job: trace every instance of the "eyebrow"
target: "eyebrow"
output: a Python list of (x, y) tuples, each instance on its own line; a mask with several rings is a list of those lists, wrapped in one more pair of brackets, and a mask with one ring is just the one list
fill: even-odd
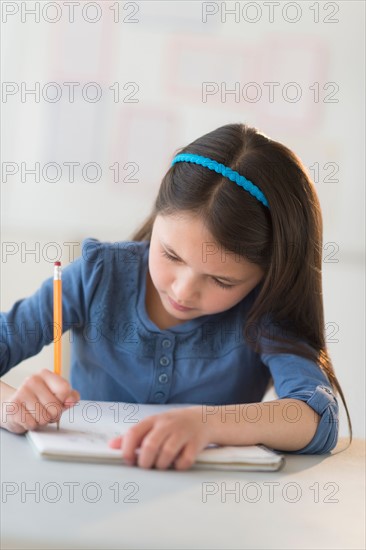
[[(225, 276), (215, 275), (211, 274), (205, 274), (207, 275), (215, 278), (222, 279), (228, 282), (235, 283), (241, 283), (245, 281)], [(161, 242), (162, 246), (169, 252), (174, 255), (180, 260), (183, 261), (168, 244)]]

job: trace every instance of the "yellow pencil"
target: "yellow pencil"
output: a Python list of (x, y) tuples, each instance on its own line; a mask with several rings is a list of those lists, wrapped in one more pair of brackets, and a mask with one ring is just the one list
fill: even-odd
[[(62, 281), (61, 262), (54, 262), (54, 297), (53, 306), (54, 328), (54, 373), (61, 375), (62, 361)], [(57, 430), (59, 430), (59, 422), (57, 422)]]

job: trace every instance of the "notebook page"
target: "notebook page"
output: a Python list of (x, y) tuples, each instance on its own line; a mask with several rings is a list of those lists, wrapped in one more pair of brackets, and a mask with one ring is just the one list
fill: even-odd
[(59, 431), (55, 423), (49, 424), (34, 431), (28, 431), (26, 437), (41, 454), (50, 455), (58, 455), (88, 457), (102, 457), (118, 459), (121, 455), (121, 450), (108, 448), (108, 440), (123, 434), (145, 417), (160, 413), (173, 408), (181, 408), (191, 405), (178, 405), (174, 404), (164, 405), (106, 402), (96, 402), (80, 400), (78, 405), (64, 412), (61, 418)]

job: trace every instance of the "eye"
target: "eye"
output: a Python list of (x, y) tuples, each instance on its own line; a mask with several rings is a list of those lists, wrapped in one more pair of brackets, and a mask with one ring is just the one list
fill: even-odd
[[(229, 285), (225, 284), (214, 278), (212, 278), (212, 280), (215, 284), (221, 288), (225, 289), (229, 289), (236, 285)], [(179, 262), (179, 259), (169, 254), (164, 250), (160, 253), (169, 260), (175, 262)]]
[(236, 285), (228, 285), (221, 282), (216, 279), (212, 279), (214, 283), (218, 285), (220, 287), (224, 289), (229, 289), (233, 287), (234, 286)]
[(166, 252), (164, 251), (162, 251), (162, 255), (168, 259), (172, 261), (179, 261), (178, 259), (172, 256)]

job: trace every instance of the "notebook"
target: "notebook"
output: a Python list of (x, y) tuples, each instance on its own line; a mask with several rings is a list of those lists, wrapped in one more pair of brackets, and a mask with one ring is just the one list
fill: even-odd
[[(113, 464), (125, 464), (120, 450), (108, 447), (109, 440), (126, 432), (129, 428), (148, 416), (164, 412), (174, 408), (183, 408), (191, 406), (186, 404), (165, 404), (161, 405), (91, 401), (80, 400), (78, 404), (63, 413), (58, 431), (55, 423), (49, 424), (33, 431), (26, 432), (26, 437), (38, 456), (46, 459), (104, 463)], [(263, 445), (247, 446), (222, 446), (210, 444), (197, 455), (196, 460), (190, 469), (205, 469), (267, 471), (276, 471), (284, 467), (285, 459), (283, 455)]]

